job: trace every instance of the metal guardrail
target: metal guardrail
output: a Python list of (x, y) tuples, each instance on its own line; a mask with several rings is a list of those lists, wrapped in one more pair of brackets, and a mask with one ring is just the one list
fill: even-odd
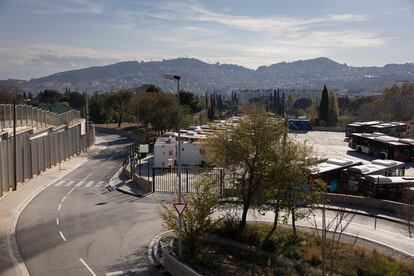
[[(73, 110), (60, 114), (43, 110), (29, 105), (16, 105), (16, 127), (21, 127), (25, 126), (32, 127), (38, 127), (55, 126), (66, 125), (70, 126), (78, 122), (81, 117), (79, 111)], [(0, 130), (13, 127), (13, 118), (14, 120), (13, 111), (13, 105), (7, 104), (0, 104)]]

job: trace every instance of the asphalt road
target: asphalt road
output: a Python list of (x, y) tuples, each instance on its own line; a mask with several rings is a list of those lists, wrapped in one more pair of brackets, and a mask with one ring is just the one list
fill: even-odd
[(120, 193), (105, 187), (111, 177), (115, 174), (122, 164), (123, 158), (122, 144), (128, 143), (128, 139), (115, 135), (96, 134), (101, 138), (105, 139), (107, 147), (82, 166), (71, 172), (38, 195), (25, 209), (19, 218), (16, 230), (16, 237), (18, 246), (25, 263), (31, 275), (152, 275), (160, 274), (148, 259), (148, 246), (154, 236), (163, 230), (157, 211), (158, 202), (148, 198), (138, 198)]

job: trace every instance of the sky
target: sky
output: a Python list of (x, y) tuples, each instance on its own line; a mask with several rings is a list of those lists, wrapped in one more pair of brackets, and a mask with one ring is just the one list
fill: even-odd
[(129, 60), (144, 61), (170, 59), (180, 57), (194, 57), (210, 63), (232, 63), (255, 69), (260, 66), (324, 56), (341, 63), (356, 66), (382, 66), (388, 63), (414, 63), (414, 0), (267, 0), (160, 0), (156, 1), (148, 0), (0, 0), (0, 79), (29, 79), (63, 71), (103, 65)]

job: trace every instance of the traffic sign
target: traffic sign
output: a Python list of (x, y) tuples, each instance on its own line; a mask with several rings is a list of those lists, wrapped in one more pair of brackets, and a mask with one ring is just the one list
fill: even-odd
[(149, 145), (147, 144), (141, 144), (139, 147), (139, 152), (142, 153), (149, 153)]
[(186, 203), (176, 203), (174, 204), (173, 204), (175, 209), (176, 209), (177, 212), (181, 215), (185, 209), (187, 205)]

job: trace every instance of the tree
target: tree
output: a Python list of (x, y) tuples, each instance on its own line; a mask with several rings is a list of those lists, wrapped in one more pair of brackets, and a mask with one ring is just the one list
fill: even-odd
[(337, 126), (337, 125), (339, 121), (339, 109), (337, 97), (335, 92), (330, 92), (329, 95), (329, 107), (328, 122), (328, 126)]
[(225, 179), (231, 180), (234, 187), (234, 196), (241, 202), (242, 208), (242, 214), (240, 222), (240, 230), (246, 226), (247, 213), (263, 188), (266, 180), (266, 174), (268, 170), (269, 158), (275, 154), (273, 150), (281, 140), (284, 132), (284, 127), (283, 123), (268, 116), (263, 108), (258, 106), (249, 106), (246, 111), (246, 116), (241, 119), (239, 124), (217, 132), (214, 136), (210, 136), (206, 143), (207, 160), (214, 165), (225, 168)]
[(296, 100), (292, 107), (292, 109), (301, 109), (305, 110), (309, 108), (312, 104), (312, 100), (307, 98), (301, 98), (297, 100)]
[(16, 103), (22, 103), (24, 99), (22, 95), (22, 91), (21, 89), (17, 87), (12, 85), (11, 85), (4, 84), (0, 85), (0, 103), (5, 104), (12, 104), (14, 99), (15, 101), (16, 99)]
[(329, 109), (329, 98), (328, 91), (325, 84), (323, 91), (319, 108), (319, 120), (323, 121), (326, 125), (328, 123)]
[[(318, 202), (321, 192), (325, 190), (323, 183), (317, 182), (313, 182), (311, 188), (309, 181), (310, 177), (311, 167), (314, 163), (313, 159), (314, 153), (311, 147), (307, 146), (305, 143), (301, 143), (288, 139), (284, 137), (281, 143), (274, 149), (272, 154), (269, 159), (269, 168), (266, 177), (266, 181), (267, 185), (264, 191), (262, 198), (266, 201), (263, 207), (268, 210), (272, 210), (275, 214), (274, 219), (273, 226), (267, 237), (269, 239), (277, 227), (280, 212), (284, 209), (286, 214), (283, 218), (286, 222), (290, 213), (292, 216), (292, 226), (294, 234), (296, 234), (296, 228), (295, 221), (308, 215), (314, 204)], [(310, 208), (298, 210), (298, 208), (305, 204)]]
[(109, 120), (108, 116), (109, 112), (106, 112), (105, 109), (104, 97), (96, 93), (89, 99), (89, 115), (92, 122), (97, 123), (105, 123)]
[(61, 96), (61, 95), (58, 91), (54, 90), (47, 89), (42, 92), (41, 92), (37, 95), (37, 99), (39, 103), (41, 103), (54, 104), (60, 100)]
[(198, 98), (195, 97), (193, 93), (189, 92), (190, 91), (181, 90), (180, 93), (180, 104), (187, 107), (193, 114), (201, 111), (201, 107)]
[[(196, 253), (198, 241), (202, 235), (213, 228), (213, 226), (219, 221), (213, 221), (212, 216), (213, 213), (218, 204), (218, 196), (214, 189), (214, 182), (212, 178), (205, 176), (199, 182), (195, 183), (195, 193), (191, 194), (186, 194), (185, 199), (187, 206), (182, 215), (183, 228), (183, 242), (190, 255)], [(169, 204), (161, 209), (160, 215), (166, 228), (171, 229), (178, 235), (179, 230), (177, 222), (178, 220), (178, 212)]]
[(127, 105), (131, 98), (132, 98), (133, 94), (131, 90), (128, 90), (124, 89), (126, 90), (121, 90), (115, 93), (110, 93), (106, 99), (108, 105), (112, 108), (117, 111), (118, 115), (118, 128), (120, 127), (123, 120), (124, 115), (127, 109)]

